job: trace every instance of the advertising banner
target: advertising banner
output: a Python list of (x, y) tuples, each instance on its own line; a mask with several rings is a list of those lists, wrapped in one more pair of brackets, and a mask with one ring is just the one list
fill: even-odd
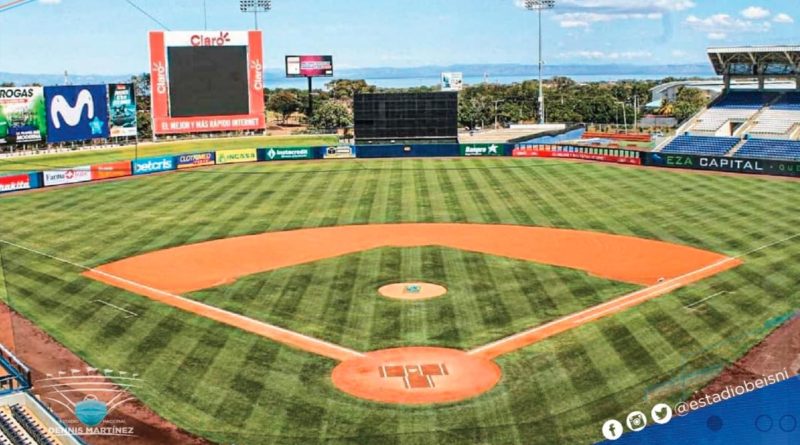
[(108, 93), (110, 114), (109, 123), (109, 132), (111, 137), (134, 137), (137, 133), (137, 120), (135, 94), (133, 84), (110, 84), (108, 87)]
[(109, 179), (128, 176), (132, 175), (131, 161), (121, 161), (119, 162), (105, 163), (91, 166), (91, 179), (94, 181), (98, 180)]
[(276, 147), (274, 148), (270, 148), (260, 149), (264, 152), (263, 160), (268, 161), (293, 160), (310, 159), (314, 159), (314, 149), (310, 147)]
[(521, 146), (514, 149), (512, 153), (513, 157), (530, 157), (551, 158), (574, 159), (637, 165), (641, 165), (642, 161), (639, 152), (632, 150), (615, 149), (611, 148), (546, 145), (537, 145), (533, 146)]
[(109, 137), (108, 118), (107, 90), (105, 85), (85, 85), (83, 86), (57, 86), (44, 88), (45, 101), (47, 109), (47, 140), (52, 143), (74, 141), (81, 141), (99, 138), (105, 138)]
[(0, 87), (0, 144), (7, 144), (14, 143), (18, 144), (39, 142), (43, 141), (47, 132), (47, 123), (43, 87)]
[(326, 159), (343, 159), (356, 158), (356, 146), (351, 146), (343, 145), (341, 146), (332, 146), (324, 148), (323, 157)]
[(290, 78), (305, 77), (333, 77), (333, 60), (331, 55), (290, 55), (285, 57), (286, 65), (286, 77)]
[(4, 176), (0, 176), (0, 193), (10, 192), (15, 191), (22, 190), (26, 190), (32, 188), (31, 179), (29, 174), (16, 174), (18, 175)]
[[(154, 31), (149, 34), (150, 57), (152, 126), (154, 135), (231, 131), (263, 130), (266, 125), (264, 109), (263, 47), (261, 31), (190, 31), (172, 32)], [(250, 111), (246, 114), (203, 116), (172, 116), (170, 109), (170, 85), (167, 49), (174, 47), (225, 47), (228, 46), (247, 46), (246, 70)], [(204, 94), (200, 91), (196, 94)]]
[(441, 80), (441, 91), (461, 91), (463, 88), (463, 73), (459, 72), (443, 72)]
[(751, 159), (693, 155), (684, 155), (657, 153), (644, 153), (645, 165), (670, 168), (680, 168), (697, 170), (770, 175), (800, 177), (800, 162), (771, 160)]
[(91, 181), (92, 177), (91, 166), (81, 166), (67, 169), (46, 171), (43, 172), (43, 183), (45, 187), (52, 186), (78, 183)]
[(184, 169), (205, 166), (215, 165), (215, 153), (211, 152), (202, 153), (186, 154), (176, 156), (176, 163), (177, 169)]
[(162, 157), (158, 157), (146, 158), (132, 161), (132, 169), (134, 175), (139, 175), (148, 174), (166, 171), (175, 170), (175, 162), (173, 156), (166, 156)]
[(460, 144), (460, 152), (462, 156), (505, 156), (505, 144)]
[(257, 153), (257, 149), (240, 149), (236, 150), (222, 150), (216, 152), (216, 164), (228, 164), (241, 163), (254, 162), (258, 160)]

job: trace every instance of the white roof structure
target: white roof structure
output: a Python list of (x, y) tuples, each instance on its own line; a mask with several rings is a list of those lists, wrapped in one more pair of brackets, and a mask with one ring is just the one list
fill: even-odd
[(776, 45), (774, 46), (715, 47), (707, 49), (708, 56), (717, 74), (732, 77), (755, 77), (759, 76), (780, 77), (784, 76), (791, 77), (800, 76), (800, 45)]

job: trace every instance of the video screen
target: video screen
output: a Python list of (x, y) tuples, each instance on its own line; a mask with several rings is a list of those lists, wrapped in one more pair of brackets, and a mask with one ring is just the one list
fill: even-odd
[(205, 47), (168, 47), (170, 113), (172, 117), (244, 115), (249, 114), (249, 98), (247, 60), (247, 48), (242, 46)]

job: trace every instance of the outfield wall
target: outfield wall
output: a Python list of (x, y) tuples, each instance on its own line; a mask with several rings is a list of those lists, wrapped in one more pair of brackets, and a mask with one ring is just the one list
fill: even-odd
[(671, 168), (764, 175), (800, 177), (800, 162), (693, 155), (676, 155), (617, 148), (610, 148), (569, 144), (532, 144), (482, 143), (478, 144), (402, 144), (358, 146), (350, 145), (286, 147), (272, 147), (199, 152), (122, 161), (0, 176), (0, 194), (61, 185), (87, 183), (103, 180), (226, 164), (323, 159), (338, 160), (361, 158), (461, 157), (522, 157), (552, 159), (570, 159), (644, 166), (660, 168)]

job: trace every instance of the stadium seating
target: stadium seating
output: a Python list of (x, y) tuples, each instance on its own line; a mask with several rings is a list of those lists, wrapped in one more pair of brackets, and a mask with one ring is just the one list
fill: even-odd
[(785, 160), (800, 160), (800, 141), (760, 139), (749, 139), (736, 153), (736, 157), (749, 158), (756, 158)]
[(663, 153), (674, 154), (695, 154), (702, 155), (723, 156), (731, 150), (740, 142), (740, 138), (722, 137), (694, 136), (683, 135), (677, 137), (666, 146), (662, 151)]
[(38, 445), (56, 445), (57, 443), (51, 436), (37, 419), (23, 406), (17, 404), (10, 407), (12, 412), (13, 417), (29, 436), (33, 438)]
[(756, 118), (756, 122), (747, 132), (758, 137), (769, 138), (778, 138), (783, 139), (790, 138), (797, 130), (800, 125), (800, 93), (786, 93), (776, 102), (764, 111)]
[(692, 129), (694, 131), (715, 133), (723, 127), (727, 123), (733, 121), (742, 123), (747, 121), (757, 113), (759, 109), (735, 108), (709, 108), (699, 117), (697, 122)]
[(725, 124), (732, 122), (743, 124), (755, 116), (761, 109), (777, 99), (782, 93), (778, 92), (734, 91), (728, 93), (700, 115), (691, 130), (706, 135), (716, 135)]
[(776, 92), (744, 91), (731, 91), (712, 106), (712, 108), (731, 109), (745, 109), (756, 110), (760, 109), (776, 99), (782, 93)]
[(36, 443), (29, 437), (18, 423), (8, 414), (4, 410), (0, 410), (0, 431), (8, 440), (11, 444), (18, 445), (35, 445)]

